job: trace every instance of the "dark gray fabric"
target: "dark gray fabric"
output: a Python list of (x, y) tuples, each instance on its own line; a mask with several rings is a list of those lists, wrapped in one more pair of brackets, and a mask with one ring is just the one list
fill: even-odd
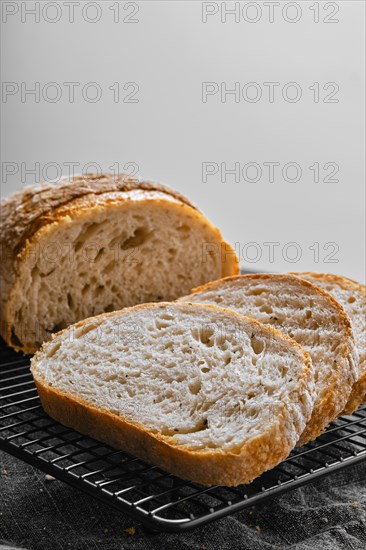
[[(332, 475), (314, 484), (298, 489), (260, 506), (251, 508), (184, 534), (149, 533), (134, 521), (59, 481), (46, 481), (45, 474), (0, 451), (0, 548), (19, 547), (31, 550), (118, 550), (122, 549), (175, 550), (224, 550), (241, 549), (245, 550), (286, 549), (313, 550), (319, 548), (326, 550), (347, 549), (366, 550), (366, 463)], [(135, 533), (126, 530), (135, 527)]]

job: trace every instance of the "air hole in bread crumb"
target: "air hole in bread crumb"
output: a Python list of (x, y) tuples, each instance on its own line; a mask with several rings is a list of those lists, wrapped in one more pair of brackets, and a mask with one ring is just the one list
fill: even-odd
[(177, 227), (177, 230), (182, 232), (184, 233), (188, 233), (190, 231), (190, 227), (188, 225), (184, 224), (182, 225)]
[(95, 261), (96, 261), (102, 256), (105, 249), (104, 248), (103, 246), (98, 252), (95, 257), (94, 260)]
[(223, 351), (226, 351), (228, 347), (228, 343), (225, 334), (220, 333), (216, 336), (215, 341), (215, 345), (220, 349)]
[(108, 263), (103, 269), (103, 273), (106, 274), (110, 274), (113, 270), (115, 266), (116, 263), (114, 259)]
[(75, 336), (76, 338), (80, 338), (88, 333), (92, 330), (97, 328), (100, 325), (91, 323), (89, 324), (85, 324), (75, 331)]
[(310, 319), (312, 316), (312, 312), (311, 310), (307, 310), (306, 313), (305, 317), (307, 318), (305, 319)]
[(47, 356), (48, 358), (52, 358), (59, 349), (61, 346), (61, 342), (58, 343), (54, 345), (49, 346), (49, 351), (47, 352)]
[(285, 378), (288, 372), (288, 370), (287, 366), (282, 365), (279, 367), (279, 371), (282, 377)]
[(201, 367), (201, 372), (205, 373), (210, 372), (210, 368), (208, 367), (203, 367), (202, 369)]
[(331, 347), (331, 351), (334, 352), (338, 349), (339, 345), (339, 344), (340, 343), (336, 342), (334, 343), (333, 343)]
[(84, 295), (88, 292), (90, 288), (90, 284), (86, 284), (83, 288), (82, 291), (82, 295)]
[(273, 310), (272, 307), (266, 304), (260, 307), (260, 311), (263, 312), (270, 314), (274, 311)]
[(193, 395), (197, 395), (201, 389), (202, 385), (201, 381), (198, 379), (196, 379), (189, 384), (189, 390)]
[(148, 238), (150, 234), (148, 230), (146, 228), (142, 227), (143, 228), (138, 228), (134, 231), (133, 235), (124, 241), (120, 246), (121, 249), (124, 250), (137, 247), (140, 246), (145, 243)]
[(101, 223), (97, 223), (95, 222), (86, 226), (86, 228), (79, 234), (77, 242), (74, 244), (74, 248), (77, 253), (82, 247), (88, 239), (89, 239), (97, 233), (100, 227)]
[(192, 329), (192, 335), (196, 340), (209, 347), (213, 347), (213, 343), (212, 338), (215, 332), (213, 328), (208, 326), (202, 326), (204, 327), (196, 328)]
[(105, 288), (103, 285), (99, 285), (95, 290), (94, 295), (95, 298), (99, 297), (104, 291), (104, 287)]
[(32, 280), (36, 279), (39, 275), (40, 271), (38, 266), (35, 266), (31, 271), (31, 278)]
[(74, 302), (72, 297), (70, 293), (67, 293), (67, 299), (68, 307), (71, 309), (73, 309), (74, 305)]
[(159, 330), (161, 330), (170, 327), (171, 323), (163, 320), (161, 319), (157, 319), (155, 323), (156, 328)]
[(170, 350), (174, 348), (174, 343), (172, 342), (168, 342), (164, 345), (164, 349), (166, 350)]
[(265, 289), (261, 288), (255, 288), (250, 291), (250, 293), (251, 295), (256, 296), (260, 295), (265, 292)]
[(264, 341), (254, 336), (251, 339), (251, 346), (255, 354), (258, 355), (262, 353), (264, 349)]
[[(161, 313), (160, 315), (160, 319), (166, 320), (169, 321), (173, 321), (174, 319), (173, 315), (167, 312), (165, 313)], [(162, 309), (160, 305), (159, 309)]]
[(253, 420), (256, 419), (259, 413), (258, 409), (253, 407), (254, 408), (249, 408), (247, 411), (247, 416), (251, 419)]
[(354, 303), (356, 300), (357, 299), (353, 296), (352, 296), (348, 298), (348, 303)]
[(105, 379), (105, 381), (109, 382), (110, 381), (116, 381), (118, 378), (118, 374), (112, 374), (108, 376)]

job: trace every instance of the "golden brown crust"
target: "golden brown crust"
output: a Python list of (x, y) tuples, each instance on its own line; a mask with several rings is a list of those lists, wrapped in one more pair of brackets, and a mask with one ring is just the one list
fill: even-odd
[[(363, 285), (353, 280), (346, 277), (333, 274), (312, 272), (291, 272), (291, 274), (301, 277), (301, 275), (308, 276), (315, 279), (321, 279), (325, 282), (328, 282), (333, 285), (338, 285), (344, 290), (351, 292), (356, 292), (364, 296), (366, 293), (366, 287)], [(345, 406), (343, 414), (352, 414), (362, 403), (366, 402), (366, 370), (362, 366), (358, 378), (354, 384), (346, 406)]]
[[(118, 195), (124, 202), (130, 192), (139, 191), (145, 193), (147, 198), (155, 193), (193, 209), (202, 219), (202, 223), (212, 225), (197, 208), (185, 197), (167, 186), (147, 180), (131, 177), (125, 174), (116, 175), (105, 174), (75, 177), (71, 180), (63, 180), (57, 184), (44, 183), (30, 186), (16, 193), (1, 204), (0, 234), (1, 255), (0, 278), (1, 287), (0, 300), (0, 333), (4, 340), (15, 349), (34, 354), (36, 348), (16, 341), (12, 336), (12, 315), (11, 296), (19, 271), (19, 266), (26, 256), (30, 243), (35, 244), (42, 233), (49, 225), (69, 216), (75, 216), (84, 209), (93, 208), (96, 202), (116, 202)], [(238, 273), (239, 269), (237, 257), (231, 246), (224, 242), (218, 229), (212, 226), (213, 230), (222, 243), (221, 259), (222, 263), (222, 275)]]
[(315, 278), (323, 279), (325, 281), (339, 286), (345, 290), (354, 290), (364, 294), (366, 289), (365, 286), (349, 278), (342, 276), (334, 274), (327, 273), (309, 272), (289, 272), (290, 275), (293, 275), (301, 278), (301, 275), (308, 276)]
[(349, 415), (356, 411), (360, 405), (366, 402), (366, 373), (361, 374), (357, 381), (354, 385), (350, 396), (342, 414)]
[(332, 376), (332, 382), (329, 386), (326, 394), (319, 400), (315, 403), (313, 414), (299, 440), (298, 445), (303, 445), (319, 436), (330, 422), (336, 418), (348, 401), (353, 384), (355, 380), (356, 367), (358, 360), (351, 323), (343, 308), (329, 293), (307, 281), (289, 274), (247, 274), (228, 277), (217, 281), (213, 281), (192, 290), (192, 295), (203, 290), (214, 289), (224, 281), (238, 280), (243, 278), (255, 280), (259, 280), (264, 282), (270, 280), (274, 277), (285, 282), (289, 279), (301, 289), (302, 286), (308, 290), (311, 289), (323, 297), (335, 311), (344, 330), (344, 345), (337, 363), (337, 374)]
[[(288, 433), (291, 419), (284, 403), (278, 417), (266, 432), (249, 440), (241, 447), (239, 452), (231, 452), (215, 449), (199, 451), (183, 445), (177, 445), (171, 437), (162, 435), (136, 423), (108, 411), (92, 406), (81, 398), (67, 394), (42, 382), (37, 370), (37, 359), (58, 337), (72, 329), (69, 327), (55, 335), (50, 342), (46, 342), (33, 358), (31, 368), (43, 408), (50, 416), (65, 425), (116, 448), (127, 452), (185, 479), (207, 486), (218, 485), (235, 486), (248, 483), (286, 458), (294, 446)], [(307, 368), (299, 381), (299, 396), (308, 393), (311, 376), (311, 363), (309, 355), (295, 342), (279, 331), (261, 324), (253, 319), (249, 320), (271, 338), (276, 337), (284, 341), (299, 353)], [(101, 314), (77, 323), (71, 328), (75, 329), (96, 320), (101, 321), (105, 318), (119, 315), (121, 311)], [(122, 310), (126, 311), (156, 307), (164, 307), (168, 303), (143, 304)], [(234, 318), (241, 318), (245, 317), (231, 310), (211, 305), (201, 307), (224, 311)]]

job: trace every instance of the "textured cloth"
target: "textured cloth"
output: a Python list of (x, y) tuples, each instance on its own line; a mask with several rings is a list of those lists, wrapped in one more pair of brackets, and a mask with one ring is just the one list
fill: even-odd
[(173, 550), (230, 550), (235, 549), (250, 550), (295, 548), (301, 550), (366, 549), (366, 462), (329, 476), (310, 485), (300, 488), (267, 502), (182, 534), (150, 533), (135, 521), (100, 502), (57, 480), (47, 480), (45, 474), (0, 451), (0, 549), (16, 547), (31, 550), (120, 550), (124, 549)]

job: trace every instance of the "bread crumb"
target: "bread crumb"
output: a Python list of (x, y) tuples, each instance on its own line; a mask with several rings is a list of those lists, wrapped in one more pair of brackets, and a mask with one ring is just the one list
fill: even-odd
[(350, 504), (354, 507), (357, 507), (358, 506), (358, 502), (355, 501)]
[(261, 527), (258, 525), (255, 526), (255, 527), (258, 532), (262, 531), (261, 530)]
[(135, 535), (136, 531), (137, 530), (133, 527), (128, 528), (124, 529), (124, 533), (125, 532), (131, 536)]
[(48, 474), (45, 475), (45, 480), (48, 482), (55, 481), (56, 478)]
[(103, 530), (104, 534), (107, 534), (108, 532), (108, 528), (104, 528)]
[(6, 469), (2, 469), (2, 475), (8, 475), (9, 473), (10, 472)]

